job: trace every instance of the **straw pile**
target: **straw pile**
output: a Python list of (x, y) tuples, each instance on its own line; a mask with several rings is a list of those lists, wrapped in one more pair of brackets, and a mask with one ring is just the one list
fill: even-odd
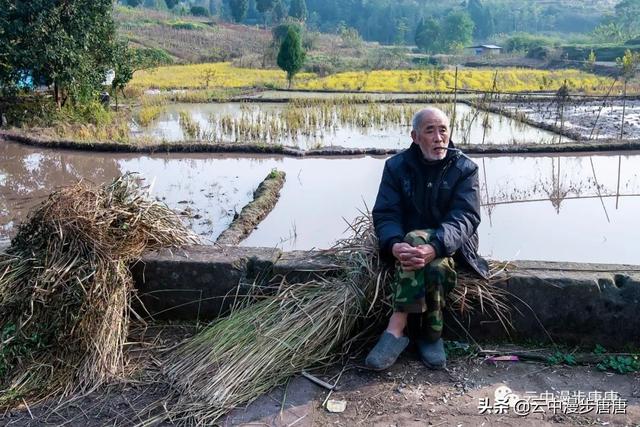
[[(276, 386), (284, 384), (289, 377), (307, 369), (331, 362), (355, 348), (355, 343), (362, 343), (361, 338), (379, 330), (380, 321), (391, 313), (386, 290), (387, 274), (378, 257), (377, 242), (370, 219), (363, 215), (352, 224), (353, 237), (341, 242), (330, 252), (344, 268), (344, 273), (339, 277), (305, 283), (281, 283), (272, 295), (259, 294), (260, 289), (227, 317), (219, 320), (178, 348), (167, 358), (164, 372), (173, 391), (168, 400), (177, 402), (171, 410), (161, 409), (162, 413), (148, 422), (152, 423), (164, 420), (187, 425), (212, 425), (231, 409), (251, 401)], [(456, 308), (472, 306), (474, 295), (492, 293), (493, 297), (486, 301), (504, 301), (487, 281), (472, 280), (468, 286), (460, 280), (464, 296), (456, 295)]]
[(123, 350), (128, 328), (133, 285), (128, 266), (145, 251), (197, 242), (197, 238), (182, 225), (178, 216), (162, 204), (148, 200), (132, 175), (126, 175), (97, 189), (83, 183), (54, 192), (30, 216), (20, 227), (7, 252), (0, 256), (0, 329), (2, 333), (0, 348), (0, 404), (6, 404), (21, 397), (44, 398), (52, 394), (67, 394), (78, 391), (85, 391), (122, 374), (125, 361)]

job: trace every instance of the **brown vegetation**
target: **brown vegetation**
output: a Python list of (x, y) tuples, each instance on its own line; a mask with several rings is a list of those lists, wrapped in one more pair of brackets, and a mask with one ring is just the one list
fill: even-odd
[(55, 192), (35, 210), (19, 229), (6, 252), (0, 256), (0, 329), (3, 333), (0, 354), (0, 406), (25, 398), (35, 399), (89, 390), (124, 373), (124, 358), (123, 347), (127, 338), (133, 285), (129, 264), (139, 259), (144, 251), (199, 242), (197, 237), (185, 228), (178, 217), (163, 204), (148, 200), (133, 175), (127, 175), (99, 188), (83, 183)]

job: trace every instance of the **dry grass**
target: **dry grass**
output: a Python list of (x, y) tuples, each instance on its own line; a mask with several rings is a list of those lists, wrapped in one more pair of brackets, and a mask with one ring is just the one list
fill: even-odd
[(110, 141), (123, 143), (127, 143), (131, 141), (129, 118), (128, 114), (122, 112), (115, 116), (111, 122), (99, 124), (59, 122), (48, 128), (36, 131), (42, 136), (45, 136), (51, 139), (66, 139), (89, 142), (96, 141)]
[[(284, 384), (289, 377), (307, 369), (331, 362), (354, 350), (364, 336), (369, 336), (390, 310), (386, 288), (388, 271), (384, 269), (378, 256), (377, 241), (369, 218), (363, 215), (352, 224), (353, 237), (340, 242), (335, 248), (327, 252), (344, 270), (340, 276), (306, 283), (280, 283), (275, 290), (256, 286), (255, 292), (236, 307), (229, 316), (217, 321), (181, 346), (167, 358), (164, 373), (174, 394), (168, 399), (176, 402), (174, 408), (166, 409), (149, 423), (165, 420), (184, 425), (212, 425), (231, 409), (247, 403), (276, 386)], [(488, 304), (496, 304), (494, 310), (501, 311), (505, 309), (504, 294), (495, 290), (489, 282), (475, 279), (466, 282), (467, 276), (461, 275), (459, 283), (462, 292), (455, 295), (453, 306), (465, 311), (478, 302), (473, 299), (490, 291), (493, 297), (484, 299), (480, 308), (486, 310)]]
[(99, 188), (83, 183), (57, 191), (32, 212), (27, 221), (21, 225), (8, 250), (0, 257), (0, 327), (2, 331), (0, 391), (0, 405), (6, 405), (23, 398), (41, 399), (54, 394), (66, 395), (78, 391), (87, 391), (108, 380), (122, 375), (125, 362), (123, 352), (129, 321), (133, 282), (128, 268), (130, 263), (140, 258), (143, 251), (198, 242), (197, 238), (183, 226), (178, 216), (162, 204), (149, 200), (132, 175), (127, 175)]
[(271, 32), (256, 27), (220, 22), (211, 19), (188, 17), (179, 17), (174, 14), (166, 13), (143, 8), (130, 9), (119, 7), (115, 16), (119, 26), (118, 30), (120, 34), (127, 37), (135, 45), (162, 49), (181, 62), (206, 62), (228, 60), (252, 53), (265, 51), (271, 42)]

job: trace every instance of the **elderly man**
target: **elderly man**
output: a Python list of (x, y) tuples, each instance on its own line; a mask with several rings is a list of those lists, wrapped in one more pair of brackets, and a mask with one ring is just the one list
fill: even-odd
[(443, 325), (443, 311), (446, 294), (457, 284), (456, 263), (464, 264), (483, 277), (488, 276), (488, 264), (477, 254), (478, 242), (477, 228), (480, 222), (480, 207), (477, 165), (460, 151), (454, 148), (450, 138), (449, 119), (440, 109), (426, 107), (413, 117), (412, 146), (386, 161), (378, 194), (372, 214), (382, 255), (396, 262), (396, 278), (394, 284), (394, 311), (385, 331), (367, 357), (366, 365), (373, 369), (380, 370), (390, 367), (410, 342), (405, 333), (409, 313), (420, 313), (422, 317), (421, 330), (416, 342), (422, 361), (431, 369), (445, 368), (446, 356), (441, 336)]

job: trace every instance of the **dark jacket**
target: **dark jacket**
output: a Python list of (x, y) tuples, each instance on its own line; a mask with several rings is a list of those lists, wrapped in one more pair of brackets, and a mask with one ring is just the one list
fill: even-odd
[[(437, 257), (452, 256), (458, 261), (464, 262), (482, 277), (488, 277), (488, 263), (477, 254), (478, 242), (477, 228), (480, 222), (480, 202), (478, 176), (478, 167), (470, 158), (458, 151), (448, 151), (445, 159), (432, 163), (425, 161), (419, 146), (413, 143), (410, 148), (390, 158), (386, 161), (376, 201), (372, 212), (374, 225), (382, 253), (390, 257), (392, 244), (403, 241), (404, 236), (410, 231), (430, 228), (436, 231), (429, 242), (435, 249)], [(453, 142), (448, 146), (453, 148)]]

